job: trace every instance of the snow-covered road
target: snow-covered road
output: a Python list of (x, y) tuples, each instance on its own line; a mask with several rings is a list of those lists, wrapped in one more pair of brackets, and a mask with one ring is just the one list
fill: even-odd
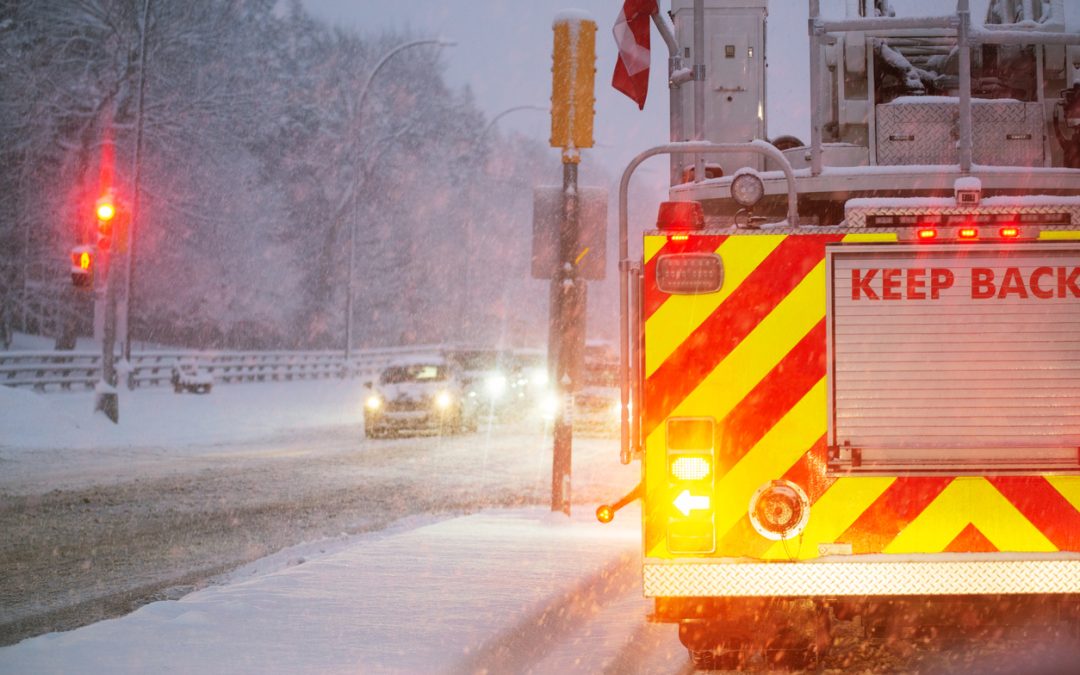
[[(550, 440), (539, 423), (495, 424), (467, 436), (364, 440), (358, 414), (360, 388), (348, 381), (221, 387), (208, 397), (180, 396), (153, 390), (136, 392), (122, 401), (123, 423), (117, 428), (89, 414), (89, 395), (39, 395), (0, 389), (9, 406), (2, 417), (0, 492), (0, 563), (5, 570), (0, 586), (0, 644), (45, 631), (70, 628), (128, 611), (154, 598), (177, 597), (224, 571), (301, 542), (383, 528), (399, 519), (420, 514), (462, 514), (489, 507), (546, 504), (550, 487)], [(575, 450), (576, 503), (589, 504), (623, 493), (636, 478), (632, 469), (619, 467), (611, 440), (580, 439)]]

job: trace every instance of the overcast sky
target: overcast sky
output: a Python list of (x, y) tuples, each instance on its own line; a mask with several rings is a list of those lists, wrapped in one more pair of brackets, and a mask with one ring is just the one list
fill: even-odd
[[(616, 177), (636, 153), (668, 140), (667, 49), (653, 27), (652, 38), (653, 54), (649, 96), (644, 112), (610, 85), (617, 53), (611, 29), (623, 3), (619, 0), (398, 0), (391, 2), (368, 0), (303, 0), (313, 13), (331, 23), (369, 34), (385, 30), (409, 31), (418, 36), (442, 37), (457, 41), (457, 46), (442, 49), (451, 86), (469, 86), (489, 120), (511, 106), (548, 106), (551, 87), (552, 20), (562, 9), (583, 9), (597, 21), (597, 49), (595, 150), (583, 152), (583, 161), (603, 162)], [(807, 0), (772, 0), (768, 22), (768, 128), (771, 137), (789, 133), (809, 141)], [(496, 124), (504, 132), (519, 132), (546, 142), (549, 136), (549, 118), (546, 112), (527, 110), (510, 113)], [(899, 13), (906, 15), (942, 13), (955, 6), (952, 0), (892, 0)], [(665, 172), (663, 160), (650, 160), (648, 167), (660, 178)], [(973, 15), (981, 18), (987, 0), (974, 0)], [(823, 0), (824, 12), (832, 5), (842, 8), (842, 0)], [(670, 0), (661, 0), (662, 11), (670, 9)]]

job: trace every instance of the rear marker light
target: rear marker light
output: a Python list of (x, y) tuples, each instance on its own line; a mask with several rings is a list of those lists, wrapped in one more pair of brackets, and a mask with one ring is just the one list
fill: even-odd
[(614, 517), (614, 509), (608, 505), (602, 505), (596, 509), (596, 518), (602, 523), (610, 523)]
[(751, 498), (748, 511), (751, 523), (757, 532), (767, 539), (778, 541), (792, 538), (803, 531), (809, 518), (810, 504), (805, 492), (796, 484), (785, 480), (775, 480), (762, 486)]
[(1019, 236), (1019, 229), (1015, 227), (1005, 227), (1000, 230), (1000, 236), (1004, 238), (1015, 238)]
[(961, 228), (958, 233), (959, 238), (964, 239), (974, 239), (978, 237), (978, 230), (975, 228)]
[(917, 231), (917, 236), (919, 240), (931, 240), (937, 238), (937, 230), (934, 228), (922, 228)]

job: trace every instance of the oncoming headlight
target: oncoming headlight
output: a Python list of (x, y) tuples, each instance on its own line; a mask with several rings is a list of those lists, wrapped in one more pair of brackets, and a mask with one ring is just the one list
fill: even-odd
[(764, 185), (757, 173), (749, 169), (741, 169), (732, 180), (730, 187), (731, 196), (737, 203), (745, 207), (753, 207), (764, 195)]
[(500, 373), (495, 373), (487, 377), (485, 381), (485, 389), (489, 397), (493, 399), (501, 398), (507, 389), (507, 380), (506, 376)]
[(547, 420), (551, 420), (555, 418), (560, 407), (559, 398), (554, 392), (546, 392), (540, 400), (540, 412), (543, 418)]
[(435, 406), (440, 410), (447, 410), (453, 405), (454, 399), (450, 392), (444, 391), (440, 391), (435, 395), (434, 402)]
[(365, 406), (368, 410), (375, 411), (379, 410), (383, 404), (382, 398), (376, 394), (370, 394), (365, 400)]

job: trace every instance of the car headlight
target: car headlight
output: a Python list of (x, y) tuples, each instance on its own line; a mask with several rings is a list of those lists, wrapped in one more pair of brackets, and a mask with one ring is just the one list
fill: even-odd
[(553, 392), (548, 392), (540, 399), (540, 412), (544, 419), (554, 419), (559, 409), (559, 397)]
[(453, 396), (448, 392), (442, 391), (437, 393), (434, 399), (434, 403), (437, 409), (442, 410), (447, 410), (452, 406), (454, 401)]
[(377, 411), (383, 406), (383, 400), (378, 394), (370, 394), (365, 400), (365, 407), (371, 411)]
[(488, 376), (485, 381), (485, 388), (486, 392), (490, 398), (495, 399), (501, 398), (505, 392), (507, 387), (507, 377), (500, 373)]

